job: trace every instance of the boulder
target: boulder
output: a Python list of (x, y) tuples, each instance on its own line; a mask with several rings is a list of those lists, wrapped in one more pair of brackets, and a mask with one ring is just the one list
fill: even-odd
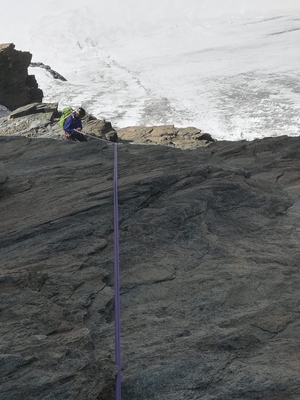
[(84, 132), (93, 136), (102, 138), (113, 142), (117, 142), (118, 138), (117, 132), (113, 128), (110, 122), (105, 120), (99, 120), (95, 118), (86, 117), (88, 118), (84, 119), (83, 120), (83, 130)]
[(19, 107), (34, 102), (41, 102), (43, 97), (43, 93), (41, 89), (39, 89), (35, 77), (32, 75), (28, 75), (28, 69), (32, 56), (30, 52), (17, 51), (12, 43), (0, 44), (0, 103), (10, 110), (14, 110)]
[(60, 126), (55, 122), (55, 118), (58, 116), (57, 103), (32, 103), (25, 106), (18, 108), (9, 114), (8, 118), (0, 118), (0, 136), (13, 136), (40, 137), (50, 137), (58, 139), (60, 138)]
[(6, 117), (10, 115), (11, 111), (6, 107), (2, 105), (0, 105), (0, 118)]
[(53, 117), (57, 115), (58, 111), (58, 103), (31, 103), (31, 104), (21, 107), (17, 109), (10, 113), (9, 118), (10, 119), (18, 118), (20, 117), (27, 116), (40, 113), (52, 113)]

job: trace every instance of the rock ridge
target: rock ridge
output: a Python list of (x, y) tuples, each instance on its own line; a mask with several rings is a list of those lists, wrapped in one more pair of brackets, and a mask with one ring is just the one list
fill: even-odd
[[(83, 124), (83, 129), (87, 134), (105, 139), (110, 141), (114, 141), (130, 142), (140, 144), (162, 145), (184, 149), (191, 149), (206, 145), (215, 142), (209, 133), (205, 133), (196, 127), (177, 128), (173, 125), (151, 126), (135, 126), (119, 129), (114, 129), (110, 121), (100, 120), (87, 112), (87, 116), (82, 120)], [(13, 135), (24, 136), (34, 138), (43, 138), (64, 139), (64, 132), (58, 124), (61, 113), (58, 109), (58, 103), (32, 103), (25, 106), (18, 108), (12, 112), (6, 117), (0, 117), (0, 135), (6, 136)]]

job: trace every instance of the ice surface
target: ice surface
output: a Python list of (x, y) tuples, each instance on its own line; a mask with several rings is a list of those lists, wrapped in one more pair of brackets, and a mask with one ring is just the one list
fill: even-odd
[(33, 61), (43, 62), (67, 78), (67, 82), (55, 80), (45, 69), (30, 68), (44, 92), (44, 101), (57, 101), (60, 107), (81, 105), (96, 116), (110, 120), (115, 128), (134, 125), (174, 124), (179, 127), (195, 126), (208, 132), (218, 139), (251, 139), (285, 134), (295, 136), (299, 133), (300, 83), (299, 73), (300, 53), (298, 48), (300, 36), (300, 4), (298, 0), (251, 0), (233, 0), (229, 1), (217, 0), (204, 1), (198, 0), (134, 0), (88, 1), (84, 2), (64, 0), (25, 3), (20, 0), (1, 0), (1, 10), (4, 23), (0, 27), (2, 42), (13, 42), (18, 50), (29, 50), (33, 55)]

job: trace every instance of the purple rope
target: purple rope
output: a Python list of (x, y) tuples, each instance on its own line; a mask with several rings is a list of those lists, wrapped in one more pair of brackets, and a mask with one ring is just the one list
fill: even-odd
[[(115, 362), (118, 368), (115, 383), (115, 400), (121, 400), (121, 361), (120, 318), (120, 290), (119, 267), (119, 239), (118, 226), (119, 222), (118, 215), (118, 162), (117, 147), (117, 143), (114, 143), (114, 281), (115, 315)], [(83, 134), (86, 136), (106, 142), (107, 140), (93, 136), (81, 131), (76, 131)]]
[(120, 331), (120, 291), (119, 268), (119, 245), (118, 222), (118, 176), (117, 143), (114, 143), (114, 261), (114, 272), (115, 276), (114, 279), (115, 283), (114, 287), (115, 305), (115, 362), (118, 368), (118, 372), (116, 376), (115, 387), (115, 400), (121, 400), (121, 354)]

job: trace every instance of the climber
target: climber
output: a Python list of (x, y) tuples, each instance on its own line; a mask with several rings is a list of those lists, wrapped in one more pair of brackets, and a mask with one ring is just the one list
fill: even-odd
[(81, 141), (87, 141), (87, 138), (81, 133), (75, 131), (79, 131), (82, 130), (82, 124), (81, 119), (84, 118), (85, 114), (86, 114), (84, 109), (80, 107), (78, 107), (80, 108), (67, 117), (64, 123), (65, 138), (66, 140)]

